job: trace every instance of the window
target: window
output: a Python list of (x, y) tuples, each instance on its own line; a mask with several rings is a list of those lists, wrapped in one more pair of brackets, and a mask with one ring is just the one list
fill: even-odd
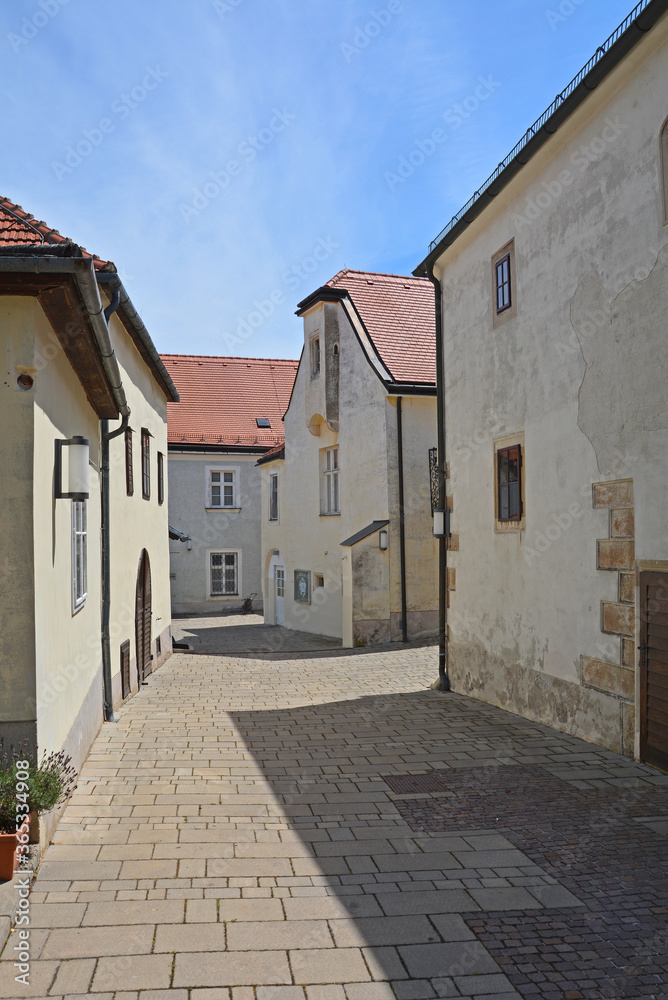
[(157, 458), (158, 496), (158, 504), (162, 505), (164, 502), (164, 457), (163, 453), (158, 452)]
[(285, 569), (277, 567), (275, 571), (276, 596), (283, 598), (285, 593)]
[(511, 282), (510, 271), (511, 265), (510, 258), (510, 254), (506, 254), (502, 259), (495, 264), (496, 286), (496, 310), (497, 314), (511, 307)]
[(270, 428), (271, 424), (269, 419), (265, 417), (256, 418), (256, 424), (258, 428)]
[(269, 521), (277, 521), (279, 516), (278, 499), (278, 473), (272, 473), (269, 477)]
[(517, 298), (514, 241), (511, 241), (492, 256), (492, 285), (493, 305), (492, 314), (494, 327), (498, 326), (517, 315)]
[(87, 512), (86, 501), (72, 501), (72, 589), (73, 611), (78, 610), (85, 603), (87, 595)]
[(325, 514), (336, 514), (340, 513), (340, 497), (339, 474), (338, 448), (328, 449), (325, 453)]
[(209, 506), (215, 508), (233, 508), (236, 506), (235, 473), (231, 471), (212, 470), (210, 473), (210, 487)]
[(319, 574), (314, 574), (313, 588), (316, 589), (320, 588), (324, 588), (324, 576)]
[(142, 470), (142, 497), (145, 499), (150, 499), (150, 432), (146, 429), (142, 427), (141, 434)]
[(311, 338), (310, 345), (311, 375), (312, 378), (317, 377), (320, 373), (320, 339), (318, 335)]
[(516, 521), (521, 520), (523, 512), (521, 482), (522, 450), (519, 444), (512, 447), (504, 448), (497, 451), (497, 520), (501, 522)]
[(128, 427), (125, 432), (125, 454), (126, 476), (126, 491), (128, 496), (132, 496), (134, 492), (133, 467), (133, 457), (132, 430)]
[(238, 594), (238, 554), (234, 552), (215, 552), (210, 554), (210, 562), (211, 596), (225, 596)]

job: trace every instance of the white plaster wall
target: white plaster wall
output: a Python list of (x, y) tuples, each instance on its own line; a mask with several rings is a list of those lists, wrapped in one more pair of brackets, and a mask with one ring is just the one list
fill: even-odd
[[(256, 466), (258, 455), (209, 453), (205, 454), (182, 454), (172, 451), (169, 456), (170, 501), (169, 508), (170, 524), (178, 530), (191, 536), (191, 551), (181, 541), (170, 541), (172, 607), (175, 612), (211, 611), (217, 608), (238, 609), (243, 599), (255, 591), (254, 608), (262, 608), (262, 585), (260, 531), (261, 488), (260, 471)], [(240, 595), (224, 597), (210, 595), (208, 571), (209, 553), (213, 551), (237, 551), (240, 555)], [(235, 470), (237, 474), (237, 509), (208, 509), (208, 468)]]
[[(371, 368), (342, 309), (338, 305), (339, 343), (339, 432), (316, 418), (326, 413), (325, 388), (328, 357), (323, 334), (325, 321), (323, 305), (317, 305), (304, 316), (305, 344), (316, 330), (321, 334), (321, 376), (311, 380), (309, 352), (304, 352), (297, 375), (291, 402), (285, 417), (286, 457), (279, 474), (281, 513), (279, 524), (268, 524), (266, 480), (275, 463), (263, 466), (262, 537), (263, 568), (266, 575), (272, 550), (278, 549), (286, 561), (285, 625), (289, 627), (340, 638), (352, 645), (352, 624), (350, 612), (343, 616), (344, 600), (350, 600), (343, 587), (350, 574), (351, 549), (341, 547), (340, 542), (375, 519), (388, 518), (387, 458), (384, 387)], [(341, 515), (321, 515), (320, 476), (321, 451), (339, 445)], [(325, 576), (325, 588), (315, 595), (310, 606), (294, 601), (294, 569), (304, 569)], [(314, 418), (321, 432), (317, 437), (310, 432), (307, 425)]]
[[(460, 664), (458, 682), (481, 696), (612, 746), (617, 738), (620, 703), (604, 695), (561, 692), (521, 674), (505, 674), (502, 665), (524, 668), (578, 684), (580, 654), (619, 661), (619, 639), (600, 633), (599, 601), (617, 598), (617, 573), (596, 571), (596, 538), (607, 537), (607, 511), (591, 509), (591, 482), (630, 477), (635, 481), (636, 558), (667, 559), (668, 543), (665, 517), (668, 443), (665, 386), (668, 233), (663, 225), (660, 183), (659, 133), (666, 116), (665, 82), (668, 77), (668, 19), (664, 18), (441, 258), (437, 268), (444, 294), (447, 455), (452, 473), (446, 490), (454, 496), (453, 531), (459, 534), (460, 548), (448, 556), (458, 575), (448, 616), (454, 664)], [(525, 434), (526, 531), (496, 533), (494, 516), (494, 440), (519, 433)], [(513, 238), (515, 242), (517, 317), (492, 328), (491, 256)]]

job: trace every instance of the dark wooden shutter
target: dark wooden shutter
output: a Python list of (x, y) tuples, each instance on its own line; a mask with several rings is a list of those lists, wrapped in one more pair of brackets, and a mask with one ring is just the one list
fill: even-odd
[(151, 618), (152, 606), (151, 585), (150, 566), (147, 553), (145, 553), (144, 568), (145, 575), (144, 580), (144, 622), (143, 631), (144, 653), (144, 675), (147, 676), (151, 671)]
[(642, 572), (640, 576), (640, 612), (641, 616), (640, 639), (640, 683), (641, 693), (640, 712), (641, 716), (640, 755), (642, 760), (668, 771), (668, 573), (658, 573)]
[(124, 701), (129, 695), (131, 691), (130, 678), (130, 640), (125, 640), (120, 647), (121, 676), (122, 690), (122, 697)]
[(158, 452), (157, 457), (158, 492), (158, 504), (163, 504), (164, 500), (164, 457), (163, 453)]
[(134, 492), (133, 467), (133, 455), (132, 430), (128, 427), (125, 432), (125, 452), (126, 474), (126, 491), (128, 496), (132, 496)]
[(150, 499), (150, 435), (148, 429), (142, 428), (141, 433), (142, 469), (142, 495), (144, 499)]

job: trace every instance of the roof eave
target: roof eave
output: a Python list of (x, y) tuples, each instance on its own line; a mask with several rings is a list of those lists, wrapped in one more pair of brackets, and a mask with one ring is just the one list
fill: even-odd
[(312, 307), (320, 302), (337, 302), (342, 300), (348, 294), (346, 289), (325, 285), (317, 289), (299, 303), (294, 315), (301, 316)]

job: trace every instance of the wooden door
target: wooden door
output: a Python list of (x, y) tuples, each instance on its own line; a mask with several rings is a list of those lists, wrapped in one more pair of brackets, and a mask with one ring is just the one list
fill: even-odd
[(640, 711), (641, 716), (640, 753), (641, 759), (668, 772), (668, 572), (641, 572), (640, 577), (640, 684), (641, 688)]
[(145, 678), (151, 671), (151, 584), (150, 563), (147, 551), (143, 550), (140, 559), (137, 579), (135, 627), (136, 631), (136, 649), (138, 684), (141, 685)]

